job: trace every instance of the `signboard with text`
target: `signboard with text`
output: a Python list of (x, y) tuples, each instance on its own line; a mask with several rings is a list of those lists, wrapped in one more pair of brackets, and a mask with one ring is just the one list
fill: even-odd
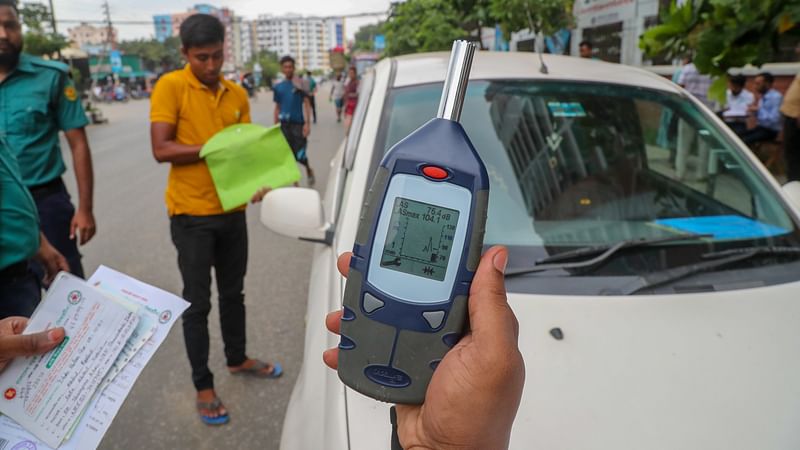
[(579, 28), (590, 28), (619, 22), (636, 17), (636, 0), (576, 0), (574, 8), (575, 17)]

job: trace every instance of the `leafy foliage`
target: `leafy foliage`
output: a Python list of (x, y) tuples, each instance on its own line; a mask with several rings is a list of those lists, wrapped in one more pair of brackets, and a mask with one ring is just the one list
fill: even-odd
[(451, 1), (443, 0), (409, 0), (393, 5), (391, 14), (384, 28), (386, 37), (386, 54), (392, 56), (420, 52), (439, 51), (451, 49), (453, 40), (467, 38), (467, 32), (461, 28), (460, 15), (456, 10)]
[(51, 15), (48, 7), (43, 4), (37, 3), (26, 3), (20, 9), (20, 13), (25, 31), (24, 37), (25, 51), (30, 54), (38, 56), (51, 55), (68, 46), (69, 42), (65, 36), (52, 32), (51, 21)]
[(245, 65), (248, 70), (252, 70), (253, 67), (256, 61), (262, 66), (262, 83), (271, 86), (272, 81), (280, 71), (279, 56), (277, 53), (266, 50), (261, 50), (250, 62)]
[(719, 100), (724, 99), (728, 70), (749, 64), (760, 66), (771, 60), (778, 50), (778, 40), (785, 34), (798, 32), (797, 24), (800, 20), (800, 0), (688, 0), (680, 6), (673, 0), (670, 6), (661, 16), (662, 24), (646, 31), (641, 38), (640, 46), (648, 56), (663, 54), (673, 57), (678, 57), (690, 52), (694, 53), (693, 61), (701, 73), (709, 74), (716, 79), (709, 93), (710, 97)]
[(491, 17), (499, 24), (505, 36), (509, 38), (511, 33), (519, 30), (532, 28), (532, 32), (536, 33), (541, 32), (545, 35), (551, 35), (564, 28), (571, 28), (573, 24), (573, 0), (490, 0), (489, 12)]
[(146, 69), (154, 72), (167, 71), (180, 67), (182, 61), (182, 57), (180, 51), (180, 39), (177, 37), (169, 37), (162, 43), (154, 39), (141, 39), (124, 41), (119, 44), (118, 48), (126, 54), (139, 56), (141, 59)]
[(53, 33), (41, 34), (30, 32), (26, 32), (24, 36), (24, 46), (27, 53), (38, 56), (51, 55), (68, 46), (69, 42), (63, 35)]
[(496, 22), (492, 16), (490, 10), (491, 0), (450, 0), (456, 11), (460, 13), (459, 20), (461, 28), (464, 29), (472, 40), (480, 41), (482, 27), (494, 27)]
[(368, 24), (361, 27), (355, 32), (355, 40), (353, 50), (374, 51), (374, 37), (383, 33), (384, 22), (373, 24)]

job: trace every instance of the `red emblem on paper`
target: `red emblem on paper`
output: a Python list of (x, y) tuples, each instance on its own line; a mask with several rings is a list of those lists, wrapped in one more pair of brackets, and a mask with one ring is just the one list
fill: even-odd
[(15, 389), (13, 388), (9, 388), (5, 391), (4, 395), (5, 399), (10, 400), (11, 400), (15, 398), (17, 393)]

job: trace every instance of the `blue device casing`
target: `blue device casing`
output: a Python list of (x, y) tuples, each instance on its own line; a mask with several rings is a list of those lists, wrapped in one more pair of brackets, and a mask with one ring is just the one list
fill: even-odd
[[(377, 171), (362, 210), (344, 299), (339, 358), (339, 376), (345, 384), (366, 395), (385, 402), (415, 404), (422, 403), (432, 374), (444, 354), (459, 340), (465, 330), (467, 318), (467, 296), (481, 254), (488, 206), (489, 181), (486, 169), (460, 123), (440, 118), (431, 120), (394, 146), (384, 157)], [(389, 186), (396, 175), (420, 177), (436, 183), (446, 183), (463, 188), (471, 193), (469, 211), (460, 211), (468, 216), (465, 238), (458, 262), (454, 260), (455, 252), (451, 253), (449, 265), (457, 264), (457, 271), (447, 299), (436, 303), (411, 302), (391, 295), (368, 281), (373, 246), (383, 246), (385, 235), (377, 236), (378, 222), (384, 208), (391, 208), (386, 199)], [(428, 165), (444, 169), (447, 173), (446, 178), (431, 178), (422, 172)], [(437, 206), (452, 207), (433, 199), (421, 199)], [(407, 275), (410, 283), (417, 275)]]

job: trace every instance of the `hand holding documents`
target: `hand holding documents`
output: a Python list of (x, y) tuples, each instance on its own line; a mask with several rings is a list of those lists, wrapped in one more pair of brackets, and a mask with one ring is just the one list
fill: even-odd
[(97, 447), (141, 371), (166, 337), (172, 325), (189, 305), (182, 299), (102, 266), (87, 282), (63, 273), (58, 276), (28, 324), (26, 334), (61, 326), (66, 329), (66, 336), (60, 345), (47, 354), (15, 359), (0, 375), (0, 411), (7, 416), (0, 419), (0, 448), (7, 444), (32, 443), (38, 448), (93, 449)]
[(199, 156), (205, 159), (224, 210), (228, 211), (247, 204), (258, 190), (265, 187), (276, 188), (287, 186), (299, 181), (300, 175), (295, 158), (281, 130), (279, 125), (268, 128), (252, 124), (237, 124), (222, 130), (206, 143)]

